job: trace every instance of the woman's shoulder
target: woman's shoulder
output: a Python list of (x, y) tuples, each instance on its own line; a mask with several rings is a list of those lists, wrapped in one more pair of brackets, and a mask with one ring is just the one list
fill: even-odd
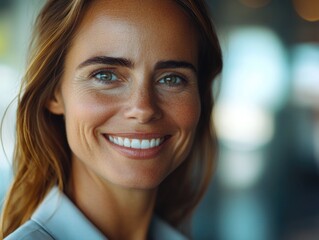
[(39, 225), (39, 224), (32, 220), (30, 220), (28, 221), (22, 225), (12, 233), (5, 238), (4, 240), (54, 240), (54, 239), (49, 233), (45, 231), (46, 230)]

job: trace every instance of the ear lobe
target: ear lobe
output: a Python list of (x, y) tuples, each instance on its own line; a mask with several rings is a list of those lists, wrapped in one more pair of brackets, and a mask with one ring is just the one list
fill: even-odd
[(47, 109), (52, 113), (58, 115), (63, 115), (64, 113), (64, 104), (62, 95), (60, 89), (56, 89), (56, 90), (49, 100), (47, 104), (46, 105)]

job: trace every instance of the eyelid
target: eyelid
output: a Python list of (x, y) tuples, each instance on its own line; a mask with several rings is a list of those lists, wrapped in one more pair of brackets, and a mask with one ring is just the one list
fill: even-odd
[[(163, 76), (157, 80), (157, 85), (161, 87), (161, 88), (175, 90), (181, 90), (188, 86), (189, 84), (188, 80), (181, 76), (177, 74), (168, 74)], [(167, 81), (166, 77), (167, 78), (171, 78), (173, 77), (178, 79), (172, 79)]]
[(118, 74), (113, 70), (115, 69), (109, 68), (104, 68), (100, 69), (93, 71), (89, 74), (89, 77), (92, 78), (96, 75), (100, 73), (107, 72), (113, 73), (114, 74), (118, 76)]
[(197, 77), (197, 74), (195, 72), (188, 68), (167, 68), (169, 69), (164, 69), (158, 72), (159, 77), (160, 76), (171, 75), (176, 75), (181, 77), (185, 79), (188, 79), (192, 78)]
[(181, 79), (182, 81), (186, 83), (187, 82), (188, 82), (189, 77), (188, 77), (181, 73), (169, 72), (167, 73), (166, 73), (162, 75), (158, 78), (158, 81), (164, 79), (162, 78), (171, 77), (177, 77)]
[(178, 74), (167, 74), (169, 75), (164, 75), (161, 79), (169, 77), (174, 77), (182, 79), (181, 80), (186, 82), (187, 81), (185, 77)]

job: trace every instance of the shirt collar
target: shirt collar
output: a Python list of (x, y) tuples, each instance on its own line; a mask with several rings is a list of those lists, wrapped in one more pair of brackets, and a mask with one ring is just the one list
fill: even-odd
[(150, 226), (150, 235), (152, 240), (161, 240), (165, 239), (174, 240), (185, 240), (189, 239), (187, 238), (171, 226), (158, 217), (154, 215)]
[[(108, 240), (83, 214), (70, 200), (70, 199), (55, 186), (48, 194), (31, 217), (32, 220), (36, 222), (42, 227), (51, 235), (56, 239), (81, 239)], [(150, 230), (150, 236), (152, 240), (160, 240), (164, 239), (177, 240), (184, 240), (188, 239), (159, 218), (154, 216), (151, 223)]]
[(107, 239), (101, 233), (80, 211), (57, 187), (53, 187), (53, 188), (48, 194), (32, 216), (31, 219), (39, 224), (50, 234), (56, 239), (88, 239), (105, 240)]

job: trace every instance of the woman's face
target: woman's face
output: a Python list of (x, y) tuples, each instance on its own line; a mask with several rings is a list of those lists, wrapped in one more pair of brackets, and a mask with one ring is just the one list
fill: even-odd
[(72, 153), (73, 174), (81, 174), (81, 180), (92, 178), (129, 188), (148, 189), (156, 188), (164, 178), (181, 164), (190, 151), (200, 114), (200, 103), (197, 80), (197, 67), (198, 49), (196, 32), (192, 24), (180, 7), (172, 1), (165, 0), (157, 1), (140, 1), (136, 0), (122, 1), (94, 1), (86, 13), (79, 27), (66, 57), (64, 73), (54, 99), (49, 103), (49, 108), (53, 113), (64, 115), (68, 140)]

